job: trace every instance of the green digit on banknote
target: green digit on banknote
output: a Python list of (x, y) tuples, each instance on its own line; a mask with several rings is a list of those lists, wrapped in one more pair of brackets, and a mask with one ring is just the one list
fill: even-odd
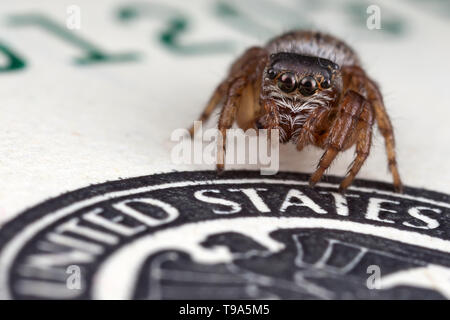
[(26, 64), (25, 60), (16, 53), (9, 47), (5, 44), (1, 42), (0, 43), (0, 56), (5, 56), (7, 61), (5, 65), (0, 65), (0, 72), (5, 72), (16, 71), (25, 68)]
[(182, 39), (189, 31), (191, 23), (191, 18), (178, 10), (162, 4), (136, 4), (129, 5), (119, 8), (118, 13), (118, 17), (120, 21), (125, 22), (133, 21), (142, 18), (162, 20), (164, 24), (163, 29), (158, 34), (158, 39), (164, 47), (177, 54), (191, 55), (196, 54), (209, 54), (228, 53), (233, 51), (233, 43), (228, 41), (211, 41), (187, 43)]
[(91, 42), (76, 34), (46, 15), (38, 14), (26, 14), (22, 15), (16, 15), (11, 17), (10, 21), (13, 26), (32, 26), (39, 27), (66, 42), (81, 49), (85, 55), (75, 59), (75, 63), (82, 65), (112, 62), (123, 62), (134, 61), (137, 57), (135, 53), (123, 53), (115, 54), (107, 52)]
[(214, 14), (219, 18), (221, 22), (241, 33), (245, 33), (258, 38), (262, 37), (267, 38), (274, 35), (276, 32), (272, 29), (259, 22), (252, 18), (247, 15), (232, 4), (225, 1), (218, 1), (214, 6)]

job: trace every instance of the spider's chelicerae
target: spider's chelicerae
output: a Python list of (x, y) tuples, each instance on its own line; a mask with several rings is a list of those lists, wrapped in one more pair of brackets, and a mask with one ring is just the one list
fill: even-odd
[(366, 75), (355, 52), (344, 42), (330, 35), (311, 31), (293, 31), (272, 39), (265, 47), (253, 47), (247, 50), (232, 66), (227, 77), (216, 89), (199, 120), (203, 121), (207, 120), (215, 108), (224, 100), (218, 124), (223, 138), (218, 155), (217, 170), (222, 171), (224, 161), (226, 132), (236, 120), (239, 127), (245, 130), (253, 128), (279, 129), (281, 143), (293, 141), (300, 151), (309, 143), (325, 150), (310, 180), (312, 186), (318, 182), (339, 152), (347, 149), (355, 144), (356, 156), (340, 186), (340, 190), (344, 191), (351, 183), (368, 156), (371, 148), (372, 130), (375, 120), (385, 140), (389, 168), (392, 174), (395, 191), (402, 192), (402, 185), (396, 162), (393, 129), (385, 109), (381, 93), (376, 83)]

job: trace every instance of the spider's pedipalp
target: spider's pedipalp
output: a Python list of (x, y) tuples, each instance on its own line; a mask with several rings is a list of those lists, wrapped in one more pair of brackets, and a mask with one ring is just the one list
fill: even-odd
[(320, 130), (317, 130), (319, 125), (325, 121), (329, 114), (328, 108), (322, 108), (313, 113), (307, 118), (302, 127), (299, 133), (296, 144), (297, 150), (300, 151), (309, 144), (322, 145), (320, 140), (323, 135), (325, 137), (326, 131), (322, 132), (322, 136), (320, 133)]

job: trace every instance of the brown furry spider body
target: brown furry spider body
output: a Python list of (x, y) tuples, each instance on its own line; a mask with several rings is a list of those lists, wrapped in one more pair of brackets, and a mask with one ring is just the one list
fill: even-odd
[[(309, 144), (325, 149), (325, 151), (309, 181), (312, 186), (319, 181), (338, 153), (355, 145), (356, 156), (340, 186), (342, 192), (351, 184), (370, 152), (372, 136), (372, 130), (375, 120), (385, 140), (389, 168), (392, 174), (395, 191), (401, 192), (402, 186), (396, 162), (393, 129), (385, 109), (381, 93), (375, 82), (369, 78), (361, 67), (356, 53), (342, 41), (323, 33), (308, 31), (293, 31), (272, 39), (265, 47), (251, 47), (232, 66), (228, 76), (216, 89), (199, 120), (206, 121), (220, 102), (225, 99), (217, 126), (223, 137), (222, 146), (218, 151), (218, 159), (224, 160), (226, 132), (236, 120), (239, 127), (245, 130), (253, 128), (279, 129), (280, 142), (294, 141), (299, 151)], [(217, 170), (222, 171), (224, 161), (218, 161)]]

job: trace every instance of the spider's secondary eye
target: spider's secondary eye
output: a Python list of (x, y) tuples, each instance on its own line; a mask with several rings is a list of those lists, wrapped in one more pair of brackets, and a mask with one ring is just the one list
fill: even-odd
[(328, 79), (324, 79), (322, 83), (321, 82), (321, 87), (325, 89), (329, 88), (331, 85), (331, 81)]
[(268, 75), (270, 79), (274, 79), (275, 78), (277, 74), (275, 70), (273, 69), (269, 69), (267, 72)]
[(315, 93), (316, 90), (318, 89), (316, 80), (311, 76), (307, 76), (300, 81), (299, 89), (300, 93), (304, 96), (309, 96)]
[(283, 91), (287, 93), (292, 92), (296, 87), (296, 80), (294, 74), (287, 72), (283, 74), (278, 78), (278, 87)]

